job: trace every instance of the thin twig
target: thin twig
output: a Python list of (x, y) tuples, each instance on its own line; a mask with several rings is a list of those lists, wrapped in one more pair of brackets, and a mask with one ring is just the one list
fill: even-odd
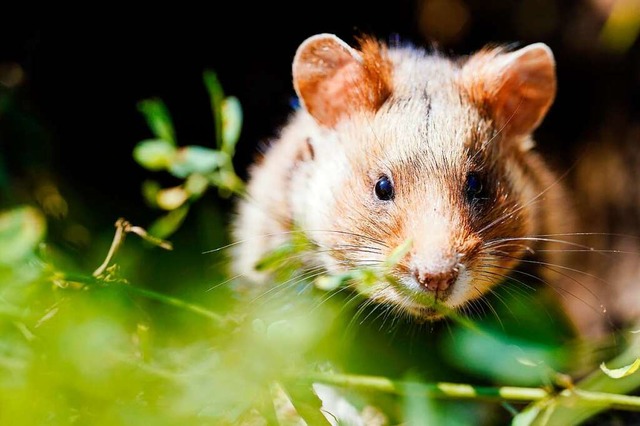
[(109, 250), (106, 257), (103, 262), (92, 274), (94, 277), (98, 277), (102, 276), (120, 247), (123, 244), (128, 233), (133, 233), (154, 245), (167, 250), (172, 250), (172, 243), (162, 240), (151, 235), (143, 228), (138, 226), (134, 226), (124, 218), (120, 218), (115, 222), (116, 231)]
[(108, 253), (103, 262), (93, 273), (92, 276), (97, 277), (103, 275), (106, 269), (110, 263), (115, 254), (124, 241), (126, 237), (125, 227), (128, 223), (124, 218), (120, 218), (115, 222), (116, 231), (109, 250)]

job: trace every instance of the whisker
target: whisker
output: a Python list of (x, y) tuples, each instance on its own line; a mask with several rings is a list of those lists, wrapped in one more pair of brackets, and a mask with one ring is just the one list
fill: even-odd
[[(369, 309), (371, 305), (376, 305), (376, 303), (371, 299), (365, 299), (365, 300), (357, 310), (347, 326), (347, 330), (349, 330), (354, 326), (355, 326), (356, 321), (358, 321), (359, 317), (368, 309)], [(364, 320), (359, 322), (362, 324)]]
[(526, 237), (505, 237), (488, 241), (487, 243), (483, 244), (483, 247), (490, 248), (500, 243), (505, 242), (525, 241), (544, 242), (548, 242), (568, 245), (574, 247), (580, 248), (588, 251), (592, 251), (596, 250), (592, 247), (577, 243), (565, 240), (542, 237), (530, 236)]
[[(323, 253), (338, 252), (343, 252), (347, 250), (331, 248), (314, 248), (313, 250), (305, 251), (281, 258), (274, 261), (274, 267), (268, 268), (273, 270), (275, 266), (279, 268), (291, 263), (293, 261), (301, 259), (307, 257), (312, 253), (319, 254)], [(378, 262), (382, 263), (384, 260), (374, 259), (353, 260), (346, 258), (341, 260), (346, 265), (353, 267), (359, 263), (372, 262)], [(376, 254), (378, 253), (373, 253), (367, 250), (363, 250), (362, 253), (371, 254)], [(361, 250), (350, 249), (352, 253), (356, 253)]]
[[(543, 266), (554, 272), (571, 279), (576, 279), (568, 275), (556, 271), (550, 267), (557, 268), (571, 272), (577, 273), (582, 275), (588, 277), (595, 279), (606, 285), (610, 285), (606, 280), (602, 278), (592, 274), (578, 269), (539, 260), (525, 259), (519, 259), (510, 255), (506, 253), (500, 252), (494, 252), (490, 253), (499, 256), (506, 257), (511, 259), (518, 260), (523, 263), (526, 263)], [(581, 284), (591, 295), (597, 298), (597, 296), (587, 287)]]
[[(493, 271), (482, 271), (481, 273), (487, 282), (491, 283), (495, 281), (489, 281), (489, 276), (500, 278), (500, 285), (495, 287), (495, 289), (503, 289), (512, 296), (521, 297), (529, 297), (532, 295), (525, 290), (528, 290), (534, 292), (537, 290), (522, 281), (507, 274), (503, 274)], [(519, 284), (511, 286), (508, 284)]]
[(355, 237), (364, 239), (376, 244), (387, 249), (390, 247), (384, 241), (362, 234), (341, 230), (331, 230), (311, 229), (309, 230), (293, 230), (256, 235), (242, 240), (236, 241), (214, 249), (203, 251), (202, 254), (208, 254), (218, 252), (235, 246), (253, 241), (257, 239), (297, 234), (320, 233), (330, 233)]
[[(378, 303), (373, 303), (372, 306), (371, 310), (369, 312), (360, 322), (361, 325), (365, 323), (370, 316), (380, 308), (381, 308), (382, 304)], [(377, 318), (379, 317), (374, 317)]]
[(514, 215), (521, 210), (532, 205), (534, 202), (538, 202), (541, 197), (567, 177), (569, 173), (575, 166), (575, 163), (574, 166), (570, 167), (561, 175), (553, 182), (533, 198), (526, 203), (518, 207), (495, 220), (481, 229), (477, 234), (481, 234), (483, 233), (497, 224), (509, 218)]
[[(345, 334), (351, 330), (354, 325), (355, 327), (355, 322), (357, 319), (367, 307), (369, 305), (374, 302), (370, 299), (364, 298), (354, 313), (350, 320), (345, 329)], [(361, 298), (361, 294), (355, 293), (347, 302), (346, 306), (354, 301), (356, 301)]]
[[(539, 281), (549, 287), (559, 295), (564, 298), (568, 295), (583, 303), (596, 313), (603, 314), (602, 308), (605, 308), (601, 305), (599, 309), (581, 297), (567, 289), (560, 287), (556, 287), (540, 277), (517, 269), (511, 271), (515, 273), (533, 278)], [(575, 278), (562, 273), (558, 271), (553, 271), (549, 265), (543, 265), (542, 266), (554, 272), (564, 276), (573, 281), (590, 294), (597, 300), (600, 301), (600, 298), (596, 295), (586, 286)], [(510, 270), (510, 268), (502, 267), (504, 269)], [(499, 268), (498, 264), (493, 267)], [(594, 278), (599, 279), (595, 275)], [(559, 265), (551, 265), (554, 266), (561, 266)], [(577, 270), (576, 270), (576, 272), (582, 272)]]
[(530, 206), (535, 203), (539, 202), (541, 200), (537, 200), (537, 197), (534, 197), (533, 199), (522, 205), (515, 204), (513, 209), (507, 210), (503, 215), (498, 217), (487, 225), (486, 225), (477, 232), (478, 234), (482, 234), (493, 227), (499, 224), (504, 223), (504, 221), (508, 220), (520, 211), (525, 208)]
[(601, 236), (618, 237), (636, 239), (640, 240), (640, 235), (625, 234), (615, 233), (593, 232), (573, 232), (571, 233), (562, 233), (544, 234), (540, 234), (537, 236), (545, 237), (568, 236)]
[(531, 247), (527, 245), (508, 242), (504, 242), (504, 243), (492, 245), (484, 245), (483, 243), (482, 249), (488, 249), (486, 248), (497, 249), (503, 249), (512, 247), (516, 247), (532, 255), (533, 255), (539, 250), (535, 250)]
[(511, 276), (507, 276), (506, 279), (496, 288), (506, 292), (510, 296), (517, 300), (523, 298), (525, 298), (531, 301), (535, 301), (535, 297), (532, 296), (537, 290), (525, 284)]
[[(564, 298), (568, 295), (583, 303), (595, 312), (606, 316), (609, 322), (611, 322), (609, 315), (569, 290), (562, 288), (556, 288), (550, 283), (538, 276), (515, 269), (511, 271), (514, 273), (520, 274), (537, 280), (551, 289), (561, 297)], [(526, 288), (532, 291), (536, 291), (535, 289), (514, 277), (509, 275), (497, 274), (506, 278), (507, 278), (500, 287), (508, 291), (517, 291), (518, 294), (531, 300), (543, 308), (549, 320), (554, 318), (548, 309), (546, 305), (542, 303), (530, 294), (525, 292), (517, 286), (510, 287), (508, 284), (521, 284)], [(510, 270), (510, 268), (499, 266), (501, 265), (492, 265), (492, 267), (500, 269)], [(488, 270), (482, 273), (490, 273)], [(578, 285), (582, 285), (579, 281)], [(596, 300), (600, 300), (597, 296)], [(599, 308), (603, 308), (602, 304)]]
[(362, 246), (350, 244), (339, 244), (335, 246), (333, 246), (333, 249), (338, 250), (346, 250), (353, 249), (359, 251), (369, 250), (368, 251), (369, 253), (376, 254), (382, 254), (383, 252), (381, 249), (373, 247), (367, 246)]
[[(491, 303), (484, 297), (477, 299), (481, 302), (479, 303), (484, 303), (490, 310), (495, 317), (498, 322), (503, 330), (505, 329), (503, 322), (498, 313)], [(499, 296), (498, 298), (497, 295), (494, 291), (490, 289), (489, 292), (493, 294), (497, 297), (499, 301), (504, 304), (512, 315), (514, 314), (512, 312), (506, 303)]]
[(243, 273), (239, 273), (229, 278), (206, 289), (205, 292), (209, 292), (213, 290), (228, 284), (237, 279), (245, 276), (248, 274)]
[(382, 331), (383, 328), (387, 318), (392, 309), (390, 305), (380, 304), (379, 303), (380, 308), (380, 312), (372, 321), (374, 322), (378, 320), (378, 319), (382, 317), (382, 324), (378, 327), (379, 331)]
[[(483, 266), (476, 269), (482, 270), (482, 274), (488, 274), (490, 273), (501, 278), (505, 281), (510, 279), (516, 282), (526, 288), (532, 291), (535, 291), (535, 288), (516, 278), (508, 274), (500, 274), (496, 272), (487, 270), (483, 270)], [(503, 267), (499, 265), (487, 265), (487, 269), (490, 267), (500, 269), (505, 269), (511, 271), (511, 268)], [(527, 274), (534, 278), (539, 278), (532, 274)], [(512, 272), (518, 272), (517, 270)]]
[(327, 302), (333, 297), (337, 295), (342, 292), (350, 290), (347, 286), (341, 286), (341, 287), (332, 291), (328, 292), (328, 295), (324, 296), (314, 308), (312, 308), (310, 312), (313, 312), (325, 303)]
[(324, 232), (350, 236), (364, 239), (370, 241), (379, 245), (384, 248), (389, 249), (389, 245), (383, 241), (366, 235), (342, 230), (316, 230), (312, 229), (310, 230), (306, 230), (303, 232), (311, 233), (320, 232), (318, 233)]
[(254, 303), (260, 299), (268, 295), (273, 292), (277, 294), (284, 289), (297, 285), (297, 284), (309, 279), (324, 274), (324, 267), (317, 267), (309, 270), (303, 273), (271, 287), (266, 291), (262, 293), (253, 299), (249, 301), (250, 304)]
[(622, 250), (608, 249), (544, 249), (536, 251), (540, 252), (566, 252), (570, 253), (577, 252), (590, 252), (598, 254), (628, 254), (633, 255), (640, 256), (640, 252)]
[(464, 305), (462, 309), (466, 311), (467, 310), (469, 311), (468, 316), (471, 318), (476, 316), (479, 318), (484, 317), (485, 313), (483, 306), (480, 300), (482, 297), (482, 293), (475, 287), (472, 289), (478, 293), (478, 298), (471, 299)]

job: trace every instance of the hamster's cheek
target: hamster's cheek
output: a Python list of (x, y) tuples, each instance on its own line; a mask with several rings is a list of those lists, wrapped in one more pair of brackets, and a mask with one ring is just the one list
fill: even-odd
[[(295, 185), (292, 192), (294, 199), (292, 200), (293, 214), (296, 224), (305, 230), (315, 230), (336, 231), (334, 223), (336, 217), (344, 213), (339, 211), (338, 194), (342, 193), (342, 189), (348, 182), (350, 174), (350, 168), (345, 155), (341, 150), (335, 150), (332, 154), (321, 152), (317, 154), (315, 159), (301, 167), (298, 173), (303, 174), (304, 179), (294, 179)], [(317, 233), (319, 242), (324, 242), (322, 235), (329, 235), (329, 233), (323, 234)]]

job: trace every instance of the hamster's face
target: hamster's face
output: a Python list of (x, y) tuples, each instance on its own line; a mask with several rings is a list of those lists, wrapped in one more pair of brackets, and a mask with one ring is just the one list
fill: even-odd
[(374, 115), (355, 116), (332, 132), (332, 137), (313, 144), (314, 157), (307, 170), (309, 178), (306, 188), (305, 223), (308, 229), (337, 231), (309, 233), (321, 249), (324, 264), (329, 270), (338, 271), (354, 267), (381, 268), (394, 249), (410, 240), (412, 244), (406, 255), (388, 272), (393, 279), (379, 282), (368, 295), (374, 300), (394, 306), (419, 318), (435, 318), (439, 314), (434, 308), (434, 300), (450, 308), (457, 308), (484, 294), (494, 285), (504, 279), (526, 251), (526, 241), (521, 240), (535, 230), (536, 197), (539, 191), (529, 176), (527, 152), (504, 148), (509, 142), (467, 102), (448, 93), (433, 92), (427, 98), (409, 99), (391, 99)]
[(481, 51), (461, 63), (411, 48), (388, 50), (384, 46), (365, 39), (361, 52), (351, 48), (334, 36), (322, 35), (310, 38), (299, 49), (294, 62), (294, 82), (304, 108), (318, 126), (307, 142), (312, 154), (297, 170), (294, 192), (294, 216), (319, 247), (318, 259), (330, 272), (355, 267), (382, 268), (394, 249), (410, 241), (410, 249), (388, 272), (392, 279), (383, 279), (366, 294), (371, 298), (422, 319), (439, 317), (434, 301), (448, 308), (459, 308), (479, 297), (505, 278), (529, 250), (527, 237), (539, 230), (539, 201), (545, 189), (539, 175), (548, 173), (531, 148), (530, 134), (541, 121), (556, 94), (553, 56), (545, 45), (532, 45), (511, 53), (500, 50)]

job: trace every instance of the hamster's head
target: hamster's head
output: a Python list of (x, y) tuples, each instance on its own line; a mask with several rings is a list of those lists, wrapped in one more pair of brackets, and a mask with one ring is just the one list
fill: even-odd
[(394, 249), (410, 240), (410, 248), (389, 273), (394, 279), (378, 283), (367, 296), (423, 320), (440, 317), (434, 301), (453, 309), (461, 308), (505, 279), (531, 247), (528, 237), (541, 231), (544, 213), (540, 202), (550, 181), (550, 172), (532, 148), (531, 132), (540, 124), (556, 93), (555, 63), (549, 47), (537, 43), (515, 51), (489, 48), (463, 59), (451, 59), (411, 47), (389, 47), (371, 39), (362, 39), (359, 48), (352, 48), (337, 37), (325, 34), (309, 38), (299, 47), (293, 63), (294, 85), (310, 127), (307, 150), (292, 179), (294, 219), (318, 246), (318, 261), (331, 272), (361, 266), (380, 269)]

